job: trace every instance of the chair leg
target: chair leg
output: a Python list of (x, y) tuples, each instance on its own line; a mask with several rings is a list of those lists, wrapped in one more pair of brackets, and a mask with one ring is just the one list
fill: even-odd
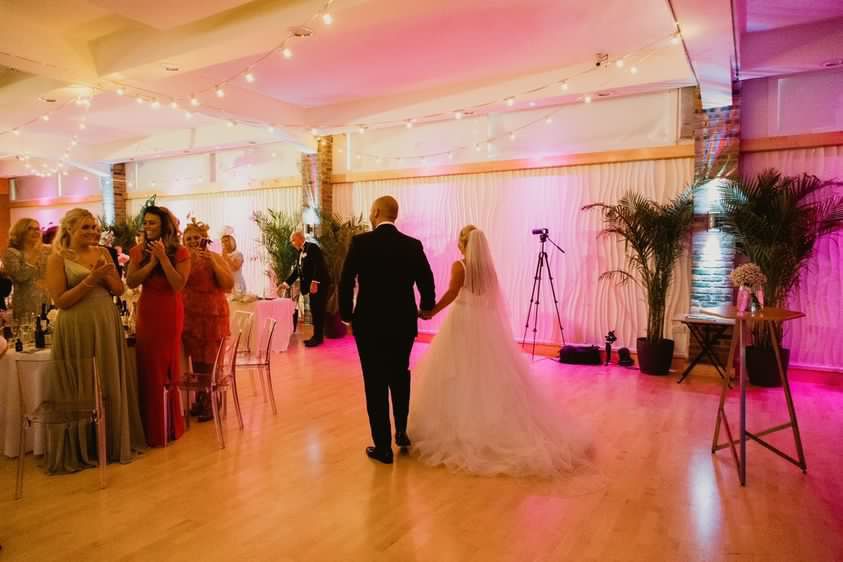
[(96, 424), (97, 438), (99, 482), (101, 490), (106, 487), (105, 469), (108, 462), (107, 454), (106, 431), (106, 416), (101, 399), (98, 393), (97, 402), (97, 414)]
[(23, 477), (25, 448), (25, 431), (26, 421), (22, 416), (21, 420), (20, 435), (17, 464), (17, 475), (15, 499), (21, 499), (23, 496)]
[(224, 449), (225, 447), (224, 437), (222, 429), (222, 423), (220, 417), (220, 409), (218, 406), (219, 391), (216, 389), (209, 389), (209, 395), (211, 402), (212, 410), (217, 437), (220, 449)]
[(266, 403), (267, 401), (267, 389), (265, 381), (263, 377), (263, 374), (260, 367), (257, 368), (258, 374), (258, 378), (260, 379), (260, 383), (263, 397), (263, 402)]
[(169, 418), (168, 389), (166, 385), (163, 388), (163, 408), (164, 434), (163, 445), (165, 448), (168, 446), (169, 432)]
[(271, 368), (267, 365), (268, 366), (259, 368), (261, 375), (265, 377), (266, 383), (265, 383), (268, 391), (270, 402), (272, 409), (273, 415), (277, 415), (277, 410), (271, 378)]
[(183, 405), (183, 413), (185, 420), (185, 426), (186, 430), (190, 430), (190, 391), (184, 391), (185, 397)]
[(239, 429), (242, 431), (244, 428), (242, 413), (237, 386), (236, 380), (236, 376), (232, 376), (231, 380), (232, 396), (236, 413), (238, 419)]

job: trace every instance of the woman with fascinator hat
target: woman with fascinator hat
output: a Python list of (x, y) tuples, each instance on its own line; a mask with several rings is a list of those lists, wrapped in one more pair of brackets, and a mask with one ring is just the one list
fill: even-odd
[[(191, 358), (194, 373), (210, 373), (220, 344), (224, 337), (229, 335), (229, 306), (224, 293), (231, 290), (234, 285), (234, 280), (228, 265), (222, 256), (206, 249), (210, 242), (208, 235), (209, 227), (193, 218), (183, 231), (183, 241), (191, 255), (191, 271), (184, 289), (185, 324), (182, 339), (186, 356)], [(210, 399), (206, 393), (198, 393), (195, 407), (191, 409), (191, 414), (199, 417), (199, 421), (211, 421), (212, 416)]]
[[(131, 249), (126, 283), (132, 289), (143, 286), (138, 306), (136, 329), (136, 340), (141, 409), (147, 441), (150, 446), (165, 446), (168, 441), (179, 438), (184, 431), (184, 421), (178, 393), (174, 386), (181, 372), (181, 343), (184, 320), (184, 311), (182, 291), (190, 275), (191, 266), (190, 253), (180, 242), (177, 221), (167, 208), (151, 205), (143, 209), (143, 243)], [(164, 405), (162, 397), (166, 391), (169, 427), (164, 426)]]

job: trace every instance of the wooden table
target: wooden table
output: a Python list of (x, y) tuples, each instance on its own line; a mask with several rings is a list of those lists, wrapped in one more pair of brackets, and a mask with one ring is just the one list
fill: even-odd
[(726, 331), (735, 324), (734, 320), (706, 314), (696, 314), (687, 314), (677, 317), (676, 320), (686, 325), (694, 338), (700, 344), (701, 349), (697, 356), (691, 360), (677, 382), (682, 383), (701, 359), (707, 355), (721, 377), (726, 378), (726, 367), (722, 365), (713, 348), (724, 336)]
[[(739, 312), (734, 305), (726, 305), (716, 308), (702, 310), (706, 314), (735, 321), (735, 326), (726, 367), (726, 375), (723, 381), (712, 447), (712, 454), (729, 446), (736, 463), (741, 486), (746, 486), (746, 449), (747, 437), (800, 468), (805, 474), (807, 467), (795, 410), (786, 370), (783, 367), (776, 325), (783, 322), (804, 317), (804, 313), (777, 308), (765, 308), (757, 313)], [(762, 330), (769, 330), (789, 414), (789, 421), (770, 428), (755, 432), (749, 432), (746, 428), (746, 392), (747, 382), (746, 359), (746, 346), (750, 339), (753, 326), (760, 322)], [(733, 436), (724, 407), (729, 387), (736, 349), (739, 357), (739, 430), (737, 440)], [(798, 458), (794, 458), (762, 439), (762, 436), (786, 429), (792, 430)], [(726, 432), (728, 440), (726, 443), (718, 443), (721, 423)]]

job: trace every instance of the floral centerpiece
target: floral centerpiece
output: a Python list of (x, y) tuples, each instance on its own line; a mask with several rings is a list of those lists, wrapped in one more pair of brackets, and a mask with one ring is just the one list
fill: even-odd
[(730, 274), (730, 278), (734, 286), (738, 288), (738, 300), (737, 307), (740, 312), (744, 312), (751, 303), (753, 311), (764, 307), (764, 287), (767, 282), (767, 278), (758, 265), (754, 263), (746, 263), (734, 269)]

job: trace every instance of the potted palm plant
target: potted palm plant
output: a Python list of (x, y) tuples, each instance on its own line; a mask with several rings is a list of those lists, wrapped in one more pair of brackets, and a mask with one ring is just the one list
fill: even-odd
[[(821, 180), (815, 176), (806, 174), (794, 177), (783, 176), (778, 170), (768, 169), (755, 176), (725, 182), (722, 186), (723, 227), (734, 234), (737, 248), (748, 260), (756, 264), (766, 278), (763, 288), (766, 304), (775, 307), (784, 307), (792, 291), (798, 286), (801, 273), (808, 267), (818, 238), (843, 230), (843, 182)], [(769, 332), (759, 330), (753, 336), (753, 345), (747, 348), (747, 369), (751, 383), (760, 386), (775, 386), (780, 384)], [(782, 360), (786, 370), (789, 359), (789, 350), (782, 348)], [(778, 339), (782, 334), (782, 325), (777, 325), (776, 330)]]
[(668, 290), (671, 284), (675, 265), (687, 245), (693, 221), (693, 189), (687, 189), (665, 204), (658, 203), (634, 192), (627, 193), (615, 204), (597, 203), (586, 206), (582, 209), (599, 209), (603, 215), (604, 227), (600, 235), (612, 235), (623, 241), (627, 252), (627, 269), (620, 269), (604, 272), (599, 279), (613, 279), (620, 283), (635, 282), (645, 290), (647, 304), (647, 336), (637, 340), (637, 348), (640, 370), (646, 374), (665, 375), (670, 371), (674, 347), (673, 340), (664, 338), (665, 315)]
[(318, 216), (320, 221), (318, 240), (332, 281), (330, 292), (326, 305), (327, 316), (325, 326), (326, 337), (339, 338), (346, 335), (347, 329), (340, 319), (338, 295), (340, 278), (344, 262), (347, 255), (353, 236), (366, 231), (368, 227), (362, 215), (346, 220), (333, 213), (320, 212)]
[(297, 228), (299, 221), (290, 214), (269, 209), (265, 211), (255, 211), (252, 216), (252, 221), (256, 223), (261, 233), (261, 242), (269, 257), (269, 269), (266, 274), (271, 277), (272, 284), (276, 286), (287, 278), (298, 256), (296, 249), (290, 243), (290, 236)]

